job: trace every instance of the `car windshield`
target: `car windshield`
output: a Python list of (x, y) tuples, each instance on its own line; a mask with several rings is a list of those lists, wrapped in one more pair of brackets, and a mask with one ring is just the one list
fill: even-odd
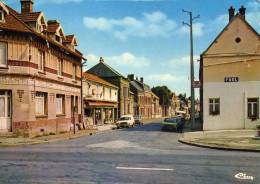
[(118, 120), (130, 120), (132, 118), (128, 117), (122, 117)]
[(166, 118), (164, 121), (168, 123), (176, 123), (177, 121), (177, 119), (175, 118)]

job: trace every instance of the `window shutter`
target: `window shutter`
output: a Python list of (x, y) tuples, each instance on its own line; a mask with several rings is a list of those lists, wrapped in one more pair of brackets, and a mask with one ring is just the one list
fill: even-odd
[(6, 44), (2, 43), (0, 43), (0, 65), (6, 65), (7, 64), (6, 59)]

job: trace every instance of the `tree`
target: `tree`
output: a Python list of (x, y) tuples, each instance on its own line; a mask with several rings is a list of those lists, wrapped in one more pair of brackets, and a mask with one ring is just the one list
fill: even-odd
[(152, 92), (158, 96), (160, 100), (159, 103), (160, 101), (160, 105), (165, 106), (170, 106), (171, 102), (170, 99), (172, 95), (171, 89), (170, 91), (167, 86), (156, 86), (158, 87), (153, 87), (152, 90)]

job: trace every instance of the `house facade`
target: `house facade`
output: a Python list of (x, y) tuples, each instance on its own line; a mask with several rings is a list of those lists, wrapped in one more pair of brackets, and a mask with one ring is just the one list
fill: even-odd
[(104, 59), (101, 56), (99, 63), (94, 66), (87, 71), (89, 73), (100, 77), (110, 83), (118, 87), (118, 117), (121, 117), (122, 115), (133, 114), (133, 106), (134, 104), (133, 99), (133, 94), (130, 90), (130, 85), (129, 80), (105, 63)]
[(111, 124), (115, 122), (117, 120), (118, 116), (118, 109), (117, 111), (118, 105), (118, 87), (104, 80), (99, 77), (94, 75), (87, 72), (86, 71), (83, 75), (83, 81), (82, 85), (83, 89), (83, 100), (84, 114), (85, 122), (90, 126), (96, 125)]
[(260, 36), (249, 24), (246, 20), (246, 9), (242, 6), (237, 14), (232, 6), (229, 10), (229, 23), (217, 37), (214, 41), (201, 56), (200, 73), (200, 79), (202, 83), (201, 94), (201, 106), (200, 110), (203, 115), (203, 130), (210, 130), (237, 129), (248, 129), (255, 128), (257, 124), (260, 124), (259, 116), (260, 80)]
[(139, 81), (138, 78), (135, 78), (134, 74), (127, 75), (130, 82), (130, 88), (131, 90), (134, 94), (134, 116), (139, 116), (143, 119), (149, 119), (153, 118), (154, 114), (158, 113), (158, 108), (159, 108), (157, 103), (159, 98), (153, 93), (148, 85), (144, 83), (144, 79), (141, 77)]
[(72, 123), (80, 122), (81, 108), (81, 63), (83, 58), (81, 53), (76, 50), (77, 43), (74, 35), (66, 36), (59, 22), (55, 21), (46, 22), (42, 12), (33, 12), (33, 0), (21, 0), (21, 13), (17, 12), (5, 4), (0, 1), (0, 30), (0, 107), (0, 132), (11, 132), (26, 136), (40, 134), (57, 133), (71, 130)]

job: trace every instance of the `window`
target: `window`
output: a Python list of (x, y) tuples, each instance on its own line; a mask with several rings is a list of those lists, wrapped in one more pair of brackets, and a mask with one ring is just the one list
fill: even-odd
[(61, 115), (65, 114), (65, 95), (57, 94), (56, 97), (56, 113), (57, 115)]
[(212, 115), (219, 115), (220, 113), (220, 99), (218, 98), (213, 98), (209, 99), (209, 114)]
[(45, 63), (45, 55), (44, 51), (40, 51), (39, 49), (39, 57), (38, 64), (38, 68), (40, 71), (44, 71)]
[(36, 92), (35, 103), (35, 112), (36, 116), (46, 115), (47, 113), (47, 93), (40, 92)]
[(129, 94), (128, 90), (128, 89), (129, 88), (125, 87), (124, 86), (123, 91), (124, 98), (128, 98), (128, 92)]
[(259, 117), (259, 107), (258, 109), (259, 99), (257, 98), (248, 98), (248, 118), (251, 119), (258, 119)]
[(76, 80), (76, 76), (77, 68), (75, 64), (73, 64), (73, 76), (72, 76), (74, 80)]
[(0, 42), (0, 67), (3, 66), (1, 67), (6, 67), (7, 63), (7, 48), (6, 43)]
[(4, 11), (2, 10), (0, 10), (0, 22), (5, 22)]
[(74, 106), (75, 108), (75, 112), (78, 113), (78, 96), (75, 97), (75, 102)]
[(62, 76), (63, 68), (63, 60), (62, 59), (58, 59), (58, 64), (57, 69), (58, 67), (57, 74), (57, 75)]

